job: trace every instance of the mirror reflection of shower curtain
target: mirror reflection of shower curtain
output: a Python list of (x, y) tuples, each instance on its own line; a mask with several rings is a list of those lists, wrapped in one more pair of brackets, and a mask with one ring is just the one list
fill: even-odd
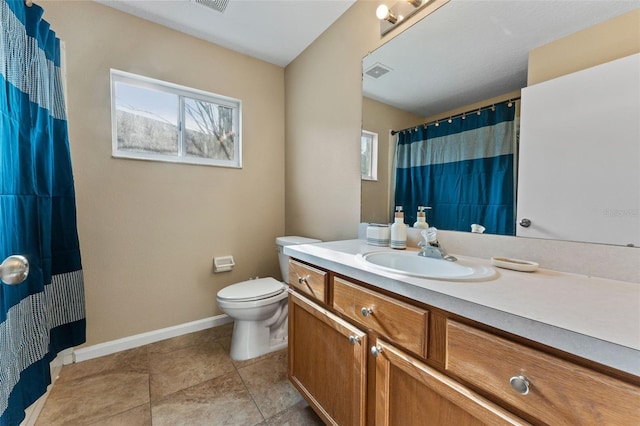
[(62, 85), (60, 53), (60, 41), (42, 18), (43, 9), (36, 5), (27, 8), (23, 0), (0, 0), (0, 133), (2, 140), (0, 150), (0, 259), (18, 253), (28, 259), (30, 269), (26, 280), (14, 285), (0, 284), (0, 426), (18, 425), (25, 417), (24, 409), (37, 400), (46, 390), (51, 381), (49, 364), (61, 350), (81, 344), (85, 341), (85, 309), (83, 277), (76, 225), (75, 193), (68, 139), (66, 115)]
[(517, 154), (515, 113), (516, 109), (515, 102), (503, 102), (493, 107), (452, 119), (451, 124), (446, 121), (400, 132), (397, 147), (395, 204), (403, 206), (407, 224), (415, 223), (418, 205), (431, 206), (427, 219), (430, 225), (443, 230), (470, 231), (473, 223), (484, 225), (488, 234), (515, 235), (515, 173)]

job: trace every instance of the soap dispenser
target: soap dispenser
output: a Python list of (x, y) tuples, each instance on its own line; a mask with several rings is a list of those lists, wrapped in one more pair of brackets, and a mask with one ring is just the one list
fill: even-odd
[(394, 221), (390, 228), (390, 247), (394, 249), (406, 249), (407, 234), (406, 227), (404, 220), (404, 214), (401, 206), (396, 206), (396, 209)]
[(418, 205), (417, 220), (412, 227), (417, 228), (426, 229), (430, 226), (429, 225), (426, 221), (426, 216), (425, 209), (431, 209), (431, 207), (427, 207), (423, 206), (420, 205), (419, 207)]

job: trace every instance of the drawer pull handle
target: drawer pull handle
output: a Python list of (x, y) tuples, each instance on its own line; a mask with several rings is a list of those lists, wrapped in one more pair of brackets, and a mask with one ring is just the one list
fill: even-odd
[(349, 343), (350, 341), (351, 345), (355, 345), (361, 341), (361, 338), (358, 336), (349, 336)]
[(375, 357), (378, 357), (383, 351), (384, 350), (380, 347), (378, 346), (372, 346), (370, 350), (372, 355)]
[(526, 395), (529, 393), (529, 389), (530, 385), (528, 379), (524, 376), (515, 376), (510, 379), (510, 384), (513, 389), (518, 393), (522, 395)]
[(299, 284), (303, 284), (304, 283), (308, 285), (308, 281), (309, 275), (307, 275), (303, 277), (298, 277), (298, 282)]
[(364, 317), (368, 317), (369, 315), (373, 313), (373, 310), (370, 308), (362, 307), (361, 309), (361, 313)]

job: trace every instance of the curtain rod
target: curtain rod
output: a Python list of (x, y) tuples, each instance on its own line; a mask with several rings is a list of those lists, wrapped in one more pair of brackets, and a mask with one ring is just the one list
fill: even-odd
[(503, 101), (498, 102), (464, 112), (460, 113), (444, 118), (437, 120), (435, 120), (418, 125), (399, 130), (391, 130), (391, 136), (401, 132), (413, 129), (416, 129), (420, 126), (426, 127), (432, 124), (439, 125), (439, 122), (444, 121), (450, 121), (456, 118), (463, 117), (470, 114), (475, 113), (479, 114), (481, 111), (493, 108), (495, 108), (496, 103), (498, 104), (503, 103), (511, 103), (516, 101), (520, 99), (520, 96), (512, 98), (506, 99)]

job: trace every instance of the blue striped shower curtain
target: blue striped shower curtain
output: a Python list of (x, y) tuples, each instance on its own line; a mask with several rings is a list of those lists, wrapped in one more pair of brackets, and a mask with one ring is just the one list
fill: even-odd
[(0, 0), (0, 69), (2, 74), (0, 88), (0, 133), (2, 140), (0, 152), (0, 261), (11, 254), (25, 255), (31, 266), (26, 281), (16, 285), (0, 284), (0, 425), (18, 425), (24, 417), (24, 409), (44, 393), (51, 380), (49, 364), (61, 350), (81, 344), (85, 341), (85, 320), (84, 287), (76, 225), (76, 207), (60, 67), (60, 43), (47, 22), (42, 19), (43, 10), (38, 6), (27, 7), (23, 0)]
[(445, 230), (470, 231), (473, 223), (484, 225), (488, 234), (515, 235), (516, 142), (515, 115), (515, 103), (504, 102), (483, 110), (453, 119), (451, 124), (444, 120), (437, 126), (433, 124), (399, 132), (397, 152), (395, 204), (404, 207), (407, 224), (414, 224), (418, 205), (431, 206), (427, 214), (427, 220), (431, 226)]

